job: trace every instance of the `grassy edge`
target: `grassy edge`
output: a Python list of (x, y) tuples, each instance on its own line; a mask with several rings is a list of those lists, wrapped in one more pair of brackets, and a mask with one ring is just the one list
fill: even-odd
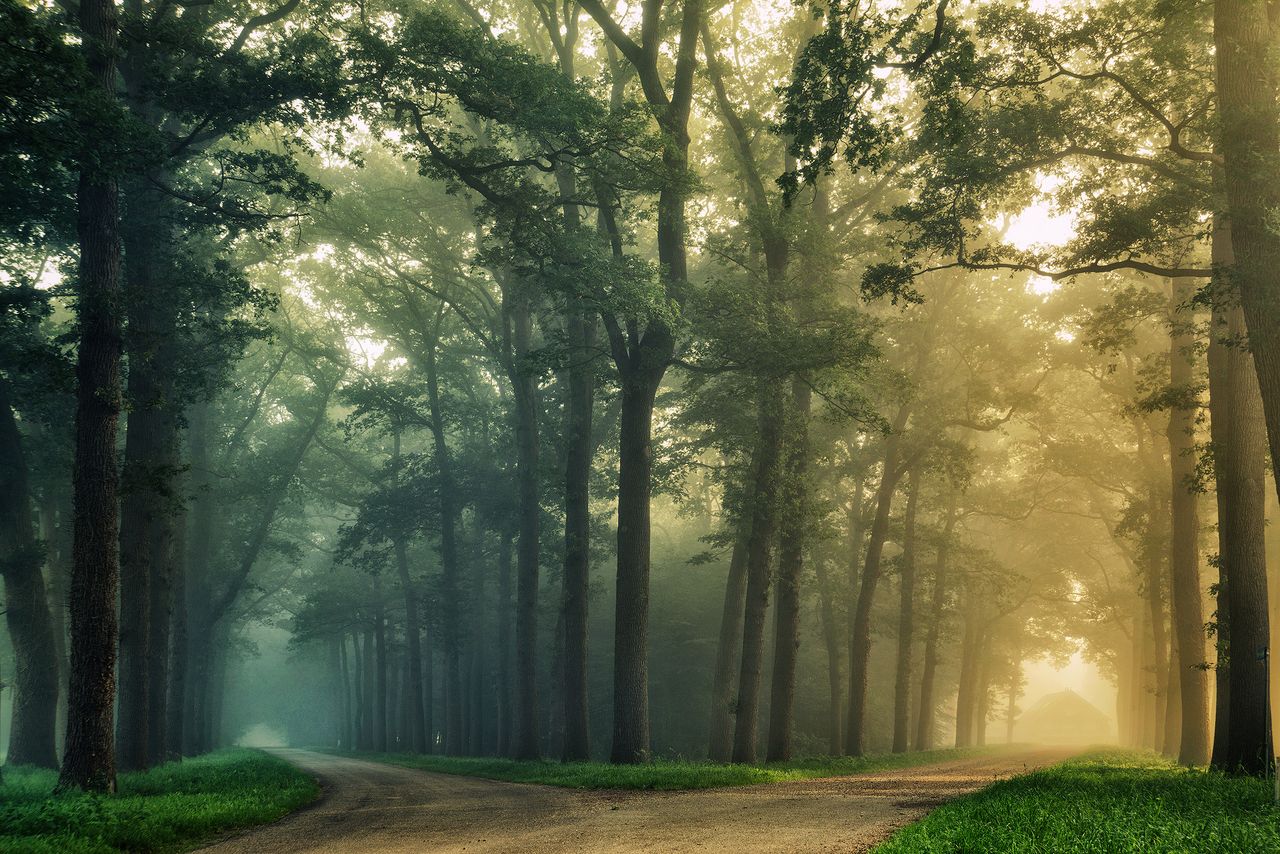
[(325, 753), (427, 771), (511, 782), (581, 789), (679, 791), (773, 783), (825, 777), (849, 776), (932, 764), (946, 761), (998, 754), (1017, 747), (998, 746), (984, 748), (946, 749), (900, 754), (879, 754), (860, 757), (815, 757), (787, 762), (758, 765), (662, 760), (645, 765), (616, 765), (600, 762), (564, 763), (549, 760), (525, 761), (507, 759), (342, 751), (334, 749), (320, 749)]
[(927, 854), (931, 852), (1015, 852), (1280, 851), (1280, 810), (1272, 802), (1271, 783), (1255, 778), (1229, 776), (1208, 769), (1182, 767), (1166, 757), (1151, 752), (1112, 748), (1095, 750), (997, 783), (938, 806), (921, 819), (906, 826), (872, 850), (877, 854)]
[(108, 796), (77, 793), (50, 795), (57, 773), (41, 769), (8, 767), (0, 791), (0, 853), (9, 854), (105, 854), (122, 851), (161, 854), (189, 850), (256, 827), (272, 823), (317, 801), (323, 792), (313, 777), (282, 759), (258, 750), (242, 748), (225, 750), (120, 776), (118, 794)]

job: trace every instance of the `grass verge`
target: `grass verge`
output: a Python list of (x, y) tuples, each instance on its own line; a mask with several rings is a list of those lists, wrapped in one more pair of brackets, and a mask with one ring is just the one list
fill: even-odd
[(110, 796), (76, 793), (52, 796), (56, 772), (26, 768), (5, 768), (0, 793), (0, 852), (30, 854), (109, 854), (120, 851), (150, 853), (184, 850), (221, 832), (272, 821), (318, 797), (318, 788), (313, 780), (284, 761), (257, 751), (234, 748), (143, 772), (120, 775), (118, 794)]
[(778, 782), (823, 777), (852, 775), (913, 766), (994, 753), (1002, 748), (953, 749), (859, 757), (814, 757), (787, 762), (756, 765), (661, 760), (642, 765), (615, 765), (599, 762), (565, 763), (550, 761), (522, 761), (494, 758), (450, 757), (393, 753), (353, 753), (328, 751), (336, 754), (429, 771), (524, 783), (532, 783), (583, 789), (688, 790)]
[(1272, 803), (1272, 785), (1259, 779), (1230, 777), (1215, 772), (1183, 768), (1164, 758), (1144, 753), (1108, 751), (1090, 754), (1062, 764), (997, 783), (981, 791), (942, 806), (875, 849), (875, 854), (920, 854), (924, 852), (1228, 852), (1280, 852), (1280, 811)]

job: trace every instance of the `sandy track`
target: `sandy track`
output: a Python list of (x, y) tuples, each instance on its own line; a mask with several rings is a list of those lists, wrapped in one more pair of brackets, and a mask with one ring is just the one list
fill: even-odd
[(316, 804), (273, 824), (200, 850), (222, 854), (416, 854), (420, 852), (554, 854), (562, 852), (734, 852), (862, 852), (947, 799), (969, 793), (998, 779), (1063, 760), (1070, 751), (1044, 749), (961, 760), (875, 774), (690, 792), (586, 792), (425, 772), (300, 750), (284, 749), (272, 751), (322, 780), (326, 794)]

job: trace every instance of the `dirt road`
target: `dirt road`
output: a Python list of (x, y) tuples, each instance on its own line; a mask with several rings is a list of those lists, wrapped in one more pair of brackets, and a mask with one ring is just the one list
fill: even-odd
[(974, 758), (875, 774), (690, 792), (586, 792), (431, 773), (299, 750), (272, 751), (321, 779), (326, 794), (314, 805), (273, 824), (200, 850), (225, 854), (421, 854), (487, 853), (524, 854), (671, 852), (787, 852), (862, 852), (945, 800), (979, 789), (992, 781), (1065, 759), (1069, 751), (1046, 749)]

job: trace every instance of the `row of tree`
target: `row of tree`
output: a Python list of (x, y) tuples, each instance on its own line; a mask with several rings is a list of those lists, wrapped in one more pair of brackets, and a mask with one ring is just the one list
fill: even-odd
[[(1218, 0), (1212, 32), (1201, 4), (1109, 2), (1081, 11), (1031, 12), (993, 1), (957, 18), (944, 0), (910, 10), (834, 2), (815, 16), (768, 4), (642, 3), (633, 21), (594, 1), (489, 7), (191, 4), (86, 0), (51, 9), (5, 0), (0, 234), (5, 246), (0, 384), (1, 550), (15, 675), (9, 761), (55, 766), (62, 715), (62, 786), (111, 790), (116, 774), (223, 743), (229, 679), (266, 623), (289, 626), (296, 655), (321, 662), (333, 739), (360, 748), (646, 761), (655, 747), (745, 763), (816, 748), (845, 753), (983, 743), (999, 697), (1012, 730), (1027, 660), (1081, 648), (1116, 682), (1121, 739), (1230, 769), (1267, 766), (1266, 685), (1265, 435), (1280, 443), (1280, 377), (1269, 214), (1280, 123), (1275, 82), (1247, 71), (1275, 39), (1263, 3)], [(1073, 235), (1050, 246), (1012, 239), (1017, 212), (1048, 197), (1075, 217)], [(692, 628), (650, 632), (651, 603), (683, 590)], [(1218, 583), (1206, 584), (1202, 491), (1216, 493)], [(679, 520), (682, 548), (653, 565), (654, 531)], [(707, 716), (672, 723), (692, 684)], [(603, 588), (591, 569), (611, 557), (616, 569)]]

